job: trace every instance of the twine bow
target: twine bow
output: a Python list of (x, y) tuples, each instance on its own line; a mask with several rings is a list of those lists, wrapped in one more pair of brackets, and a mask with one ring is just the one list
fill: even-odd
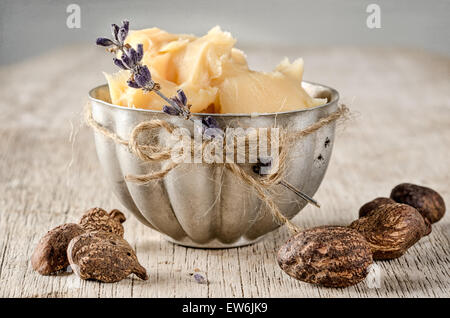
[[(348, 109), (345, 105), (341, 105), (336, 111), (321, 119), (302, 130), (290, 133), (284, 133), (280, 135), (279, 158), (279, 166), (276, 172), (262, 177), (260, 175), (256, 178), (246, 172), (241, 165), (233, 162), (226, 162), (222, 164), (238, 178), (255, 190), (259, 198), (266, 204), (275, 220), (280, 225), (286, 225), (292, 233), (298, 233), (300, 228), (283, 215), (275, 203), (270, 194), (270, 188), (274, 185), (279, 184), (286, 168), (286, 159), (288, 155), (289, 146), (296, 140), (304, 137), (335, 121), (344, 116), (348, 113)], [(142, 122), (135, 126), (131, 132), (129, 140), (124, 140), (115, 133), (107, 128), (103, 126), (93, 119), (91, 104), (88, 102), (85, 109), (85, 120), (88, 125), (101, 134), (117, 143), (128, 147), (131, 152), (144, 162), (159, 162), (171, 160), (171, 148), (166, 148), (157, 143), (143, 144), (138, 141), (140, 135), (145, 132), (149, 133), (153, 131), (157, 132), (162, 129), (171, 134), (177, 127), (167, 121), (156, 119)], [(155, 180), (159, 180), (163, 178), (171, 171), (181, 164), (172, 160), (158, 171), (152, 171), (143, 175), (128, 175), (124, 178), (128, 181), (141, 184), (145, 184)], [(210, 139), (202, 142), (202, 150), (212, 141)], [(191, 155), (195, 150), (191, 147)]]

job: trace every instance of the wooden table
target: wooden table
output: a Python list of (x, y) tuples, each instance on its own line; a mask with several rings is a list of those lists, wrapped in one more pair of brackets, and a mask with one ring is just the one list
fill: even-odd
[[(29, 260), (36, 243), (47, 230), (62, 223), (76, 221), (87, 207), (99, 206), (109, 209), (122, 206), (113, 196), (102, 174), (96, 155), (91, 131), (81, 124), (81, 113), (89, 89), (104, 82), (101, 71), (113, 70), (110, 59), (101, 49), (74, 45), (16, 65), (0, 67), (0, 194), (0, 296), (5, 297), (437, 297), (450, 296), (450, 218), (448, 214), (434, 226), (432, 234), (422, 239), (399, 259), (377, 263), (381, 279), (378, 289), (364, 282), (346, 289), (321, 288), (294, 280), (281, 271), (275, 261), (275, 251), (289, 237), (285, 228), (275, 231), (253, 246), (222, 250), (201, 250), (182, 247), (166, 242), (160, 235), (141, 224), (129, 214), (125, 225), (126, 237), (136, 250), (141, 263), (147, 268), (150, 278), (147, 282), (131, 277), (115, 284), (106, 284), (78, 279), (75, 275), (41, 276), (32, 270)], [(353, 120), (340, 127), (330, 166), (316, 197), (322, 204), (322, 208), (307, 207), (293, 220), (302, 227), (330, 224), (347, 224), (357, 217), (359, 206), (377, 196), (387, 196), (394, 185), (407, 181), (431, 186), (440, 192), (450, 206), (450, 58), (419, 51), (402, 49), (340, 48), (288, 48), (274, 49), (250, 47), (246, 48), (251, 65), (256, 69), (270, 70), (284, 55), (291, 57), (304, 56), (306, 68), (305, 79), (330, 85), (340, 91), (343, 100), (353, 111)], [(209, 284), (197, 284), (190, 274), (195, 269), (201, 270), (208, 279)]]

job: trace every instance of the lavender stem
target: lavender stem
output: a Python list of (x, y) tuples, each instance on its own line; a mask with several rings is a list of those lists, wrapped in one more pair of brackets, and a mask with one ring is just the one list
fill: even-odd
[(282, 180), (279, 183), (306, 201), (310, 203), (319, 208), (320, 208), (320, 204), (315, 200), (306, 194), (297, 189), (292, 185), (286, 181)]

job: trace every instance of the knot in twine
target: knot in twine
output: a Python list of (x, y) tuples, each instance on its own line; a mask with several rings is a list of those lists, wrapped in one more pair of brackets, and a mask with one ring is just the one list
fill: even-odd
[[(288, 154), (288, 150), (293, 142), (315, 132), (321, 128), (347, 115), (349, 111), (345, 105), (341, 105), (336, 111), (299, 131), (280, 134), (279, 157), (279, 162), (277, 171), (269, 175), (254, 177), (246, 172), (241, 165), (233, 162), (221, 163), (238, 178), (255, 190), (259, 198), (266, 204), (275, 220), (279, 225), (286, 225), (292, 233), (298, 233), (301, 229), (282, 214), (278, 207), (275, 203), (270, 193), (270, 188), (274, 185), (279, 184), (282, 179), (286, 166), (286, 161)], [(159, 142), (153, 142), (149, 144), (141, 144), (138, 140), (140, 135), (145, 132), (148, 133), (164, 130), (170, 134), (178, 127), (166, 121), (157, 119), (142, 122), (135, 126), (131, 132), (129, 140), (125, 140), (120, 137), (114, 132), (103, 126), (93, 119), (91, 106), (88, 101), (85, 108), (85, 122), (92, 128), (99, 133), (117, 143), (128, 147), (131, 152), (144, 162), (158, 162), (170, 160), (172, 148), (163, 147)], [(158, 171), (150, 171), (149, 173), (141, 175), (129, 175), (125, 176), (126, 181), (142, 184), (146, 184), (154, 180), (159, 180), (163, 178), (171, 171), (177, 167), (179, 163), (172, 160)], [(207, 140), (202, 142), (202, 150), (212, 142), (212, 140)], [(191, 146), (191, 155), (194, 154), (195, 149)], [(246, 139), (246, 147), (248, 144), (247, 137)], [(234, 149), (238, 146), (234, 143)], [(246, 149), (246, 155), (250, 152)]]

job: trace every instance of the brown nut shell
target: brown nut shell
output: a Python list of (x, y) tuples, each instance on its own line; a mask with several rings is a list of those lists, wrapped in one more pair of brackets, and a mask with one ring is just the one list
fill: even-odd
[(396, 203), (393, 199), (384, 197), (378, 197), (373, 200), (366, 203), (360, 208), (359, 213), (359, 217), (361, 217), (365, 216), (370, 212), (379, 206), (385, 204), (389, 204)]
[(128, 242), (118, 235), (112, 233), (100, 231), (96, 232), (88, 232), (73, 239), (68, 246), (67, 253), (70, 264), (75, 273), (82, 279), (91, 279), (109, 283), (120, 281), (133, 273), (143, 280), (147, 280), (148, 276), (144, 267), (139, 264), (136, 254)]
[(84, 233), (85, 232), (82, 227), (77, 224), (71, 223), (58, 226), (46, 233), (46, 235), (41, 238), (34, 251), (31, 258), (31, 262), (33, 269), (43, 275), (48, 275), (68, 267), (69, 263), (66, 251), (70, 241), (75, 237)]
[(356, 231), (347, 227), (333, 226), (322, 226), (305, 230), (290, 238), (278, 251), (277, 260), (281, 269), (291, 276), (302, 281), (327, 287), (345, 287), (354, 285), (364, 280), (368, 273), (367, 269), (372, 263), (372, 255), (370, 246), (362, 235)]
[(407, 204), (417, 209), (423, 217), (428, 219), (432, 223), (439, 221), (444, 215), (446, 210), (445, 203), (441, 195), (434, 190), (430, 188), (409, 183), (402, 183), (393, 188), (390, 197), (397, 202)]
[(109, 213), (104, 210), (100, 208), (92, 208), (85, 213), (82, 217), (79, 223), (86, 231), (103, 231), (113, 233), (123, 237), (124, 233), (124, 229), (121, 223), (125, 222), (126, 218), (123, 213), (116, 209), (113, 210)]
[(371, 211), (368, 215), (357, 220), (351, 223), (350, 227), (356, 230), (364, 236), (372, 249), (374, 260), (392, 259), (402, 256), (408, 248), (415, 244), (418, 240), (428, 232), (429, 228), (424, 219), (417, 210), (409, 205), (396, 203), (382, 205)]

